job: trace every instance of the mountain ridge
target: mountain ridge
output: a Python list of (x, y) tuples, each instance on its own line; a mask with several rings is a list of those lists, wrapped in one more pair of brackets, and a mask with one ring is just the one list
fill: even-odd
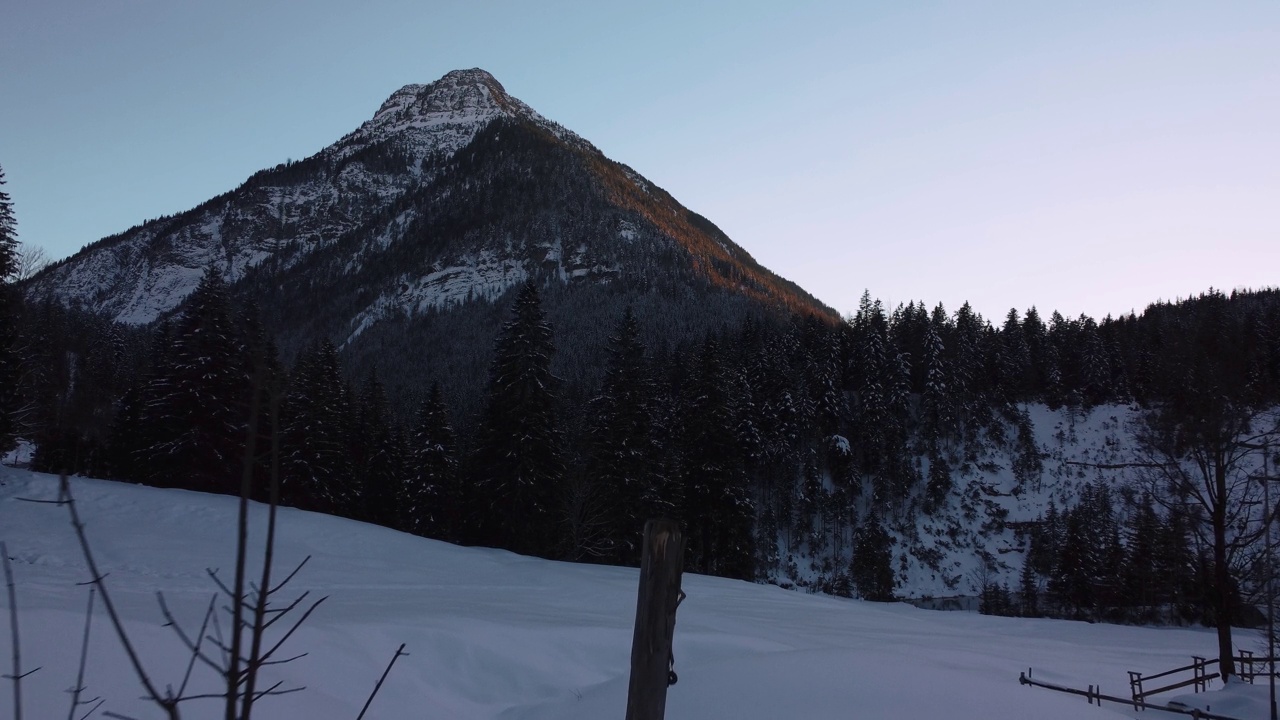
[[(380, 218), (388, 209), (436, 181), (450, 162), (496, 121), (525, 126), (572, 153), (606, 190), (603, 200), (655, 226), (657, 238), (685, 247), (697, 274), (724, 291), (744, 293), (757, 302), (833, 318), (837, 315), (796, 286), (762, 267), (717, 228), (628, 167), (608, 158), (583, 138), (544, 117), (512, 96), (490, 73), (477, 68), (452, 71), (433, 83), (406, 85), (390, 95), (369, 120), (333, 144), (300, 161), (257, 172), (238, 187), (177, 215), (152, 220), (91, 244), (30, 282), (28, 294), (102, 309), (121, 323), (148, 324), (175, 310), (194, 287), (206, 267), (214, 266), (232, 285), (266, 265), (280, 272), (353, 233), (378, 238), (358, 255), (375, 254), (404, 239), (403, 229), (414, 219), (412, 209), (392, 218)], [(510, 267), (497, 275), (478, 258), (468, 268), (479, 280), (468, 286), (447, 261), (433, 271), (399, 281), (429, 285), (444, 278), (453, 290), (448, 296), (464, 302), (474, 294), (491, 301), (532, 274), (529, 260), (508, 254), (497, 262)], [(348, 340), (386, 311), (395, 298), (385, 292), (349, 320)], [(550, 274), (565, 283), (592, 274), (590, 268), (622, 270), (606, 258)], [(620, 221), (617, 230), (623, 241), (634, 240), (635, 229)], [(555, 237), (545, 243), (551, 256)], [(571, 256), (580, 248), (558, 250)], [(586, 263), (591, 248), (577, 259)], [(596, 272), (597, 281), (612, 273)], [(563, 209), (573, 214), (572, 201)]]

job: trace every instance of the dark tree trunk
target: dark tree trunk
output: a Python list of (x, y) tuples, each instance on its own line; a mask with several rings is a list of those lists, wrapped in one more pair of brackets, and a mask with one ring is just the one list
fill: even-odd
[(1224, 684), (1235, 674), (1232, 645), (1233, 596), (1227, 557), (1226, 518), (1227, 509), (1225, 500), (1227, 496), (1226, 471), (1220, 453), (1214, 456), (1214, 490), (1218, 499), (1212, 509), (1212, 518), (1214, 538), (1214, 580), (1215, 584), (1214, 599), (1220, 670)]

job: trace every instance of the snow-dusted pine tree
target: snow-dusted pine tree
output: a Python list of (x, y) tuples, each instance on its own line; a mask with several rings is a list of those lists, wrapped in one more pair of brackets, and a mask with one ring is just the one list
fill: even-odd
[(557, 551), (565, 471), (561, 433), (556, 413), (558, 379), (551, 373), (551, 359), (554, 352), (553, 330), (545, 317), (536, 285), (530, 280), (518, 293), (510, 320), (503, 327), (497, 341), (491, 370), (487, 404), (478, 434), (478, 446), (474, 461), (474, 531), (471, 539), (477, 543), (490, 544), (526, 554), (549, 556)]

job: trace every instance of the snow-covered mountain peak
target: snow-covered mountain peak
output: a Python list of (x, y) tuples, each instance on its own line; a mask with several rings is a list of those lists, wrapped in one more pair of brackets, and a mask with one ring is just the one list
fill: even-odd
[[(123, 323), (147, 324), (174, 310), (194, 290), (206, 269), (215, 266), (232, 285), (254, 275), (314, 272), (316, 264), (332, 263), (324, 282), (350, 286), (358, 274), (364, 296), (341, 312), (355, 311), (325, 332), (353, 338), (381, 320), (463, 305), (475, 299), (496, 299), (511, 286), (544, 272), (564, 283), (589, 284), (644, 276), (670, 250), (680, 259), (713, 257), (726, 264), (707, 270), (692, 260), (686, 267), (692, 279), (742, 264), (726, 250), (728, 239), (629, 169), (614, 165), (586, 140), (541, 115), (512, 95), (489, 73), (480, 69), (453, 70), (432, 83), (407, 85), (392, 93), (367, 122), (305, 160), (257, 173), (239, 188), (174, 217), (147, 223), (97, 243), (30, 283), (29, 297), (50, 297), (98, 308)], [(752, 263), (715, 282), (775, 303), (780, 297), (805, 309), (814, 305)], [(451, 165), (453, 156), (499, 123), (464, 164)], [(534, 165), (557, 183), (554, 194), (527, 176)]]
[(437, 152), (449, 155), (470, 141), (478, 131), (496, 119), (505, 118), (530, 122), (550, 132), (562, 140), (578, 147), (590, 148), (589, 143), (570, 131), (546, 119), (524, 103), (508, 94), (494, 76), (481, 68), (452, 70), (432, 83), (406, 85), (393, 93), (381, 106), (372, 118), (337, 144), (339, 157), (348, 155), (369, 144), (394, 139), (415, 148), (418, 162), (428, 153)]
[(511, 99), (497, 80), (489, 73), (481, 69), (453, 70), (431, 84), (409, 84), (394, 93), (381, 106), (370, 122), (373, 126), (393, 130), (434, 120), (488, 119), (497, 114), (514, 114)]

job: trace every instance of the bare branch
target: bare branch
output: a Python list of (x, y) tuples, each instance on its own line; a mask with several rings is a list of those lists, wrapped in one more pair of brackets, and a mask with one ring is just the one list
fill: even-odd
[(263, 624), (264, 630), (269, 628), (277, 621), (299, 605), (305, 598), (309, 596), (310, 591), (304, 591), (301, 595), (287, 606), (275, 609), (268, 609), (264, 612), (275, 615)]
[(280, 590), (290, 582), (294, 577), (308, 562), (312, 557), (308, 555), (277, 585), (268, 590), (267, 594), (270, 595), (274, 594)]
[[(81, 703), (80, 696), (84, 689), (84, 680), (89, 642), (93, 609), (95, 598), (96, 589), (91, 587), (89, 591), (89, 597), (81, 648), (76, 684), (71, 690), (72, 696), (71, 706), (69, 710), (68, 720), (75, 720), (76, 709), (85, 703)], [(85, 702), (94, 702), (90, 700)]]
[(102, 580), (104, 576), (98, 568), (85, 532), (85, 527), (79, 516), (70, 488), (68, 476), (64, 473), (60, 477), (60, 498), (65, 500), (65, 504), (71, 517), (71, 522), (95, 586), (101, 595), (102, 601), (117, 637), (129, 660), (136, 675), (146, 691), (149, 699), (163, 709), (171, 720), (176, 720), (180, 717), (176, 705), (169, 699), (160, 695), (145, 669), (116, 609), (105, 584)]
[(46, 504), (62, 506), (67, 504), (67, 501), (62, 499), (54, 500), (50, 500), (18, 497), (14, 500), (36, 504)]
[[(269, 689), (255, 692), (254, 700), (258, 700), (264, 697), (271, 696), (277, 696), (291, 694), (305, 690), (307, 686), (301, 686), (294, 688), (282, 689), (278, 689), (283, 683), (283, 681), (279, 681)], [(180, 699), (184, 702), (194, 700), (225, 699), (225, 693), (209, 693), (208, 694), (192, 695)]]
[(363, 720), (366, 712), (382, 686), (396, 661), (399, 657), (409, 655), (404, 652), (405, 645), (403, 642), (396, 651), (388, 665), (379, 679), (356, 720)]
[(178, 692), (179, 699), (184, 695), (195, 665), (197, 659), (205, 659), (202, 654), (200, 648), (202, 642), (211, 617), (214, 613), (214, 608), (216, 597), (215, 595), (210, 601), (203, 618), (201, 627), (194, 647), (190, 648), (191, 656), (188, 662), (187, 668)]
[(13, 680), (14, 720), (22, 720), (21, 680), (35, 670), (25, 673), (21, 672), (21, 661), (15, 585), (6, 544), (0, 541), (0, 555), (3, 561), (3, 569), (7, 588), (12, 642), (12, 674), (3, 677)]
[(329, 596), (325, 596), (320, 599), (310, 606), (307, 611), (303, 614), (274, 646), (263, 654), (260, 659), (264, 662), (272, 657), (275, 653), (325, 600)]
[(223, 639), (220, 622), (216, 613), (213, 617), (213, 634), (207, 638), (222, 652), (223, 662), (219, 667), (221, 672), (223, 668), (227, 667), (229, 650)]
[[(212, 610), (217, 596), (210, 600), (210, 607), (205, 616), (205, 622), (202, 626), (200, 638), (194, 641), (190, 639), (175, 618), (168, 607), (162, 592), (157, 592), (157, 597), (166, 626), (171, 628), (188, 651), (193, 654), (193, 658), (197, 658), (221, 675), (225, 672), (225, 668), (199, 650), (204, 639), (205, 630), (210, 619), (214, 614)], [(185, 679), (182, 687), (186, 685)]]
[(287, 664), (307, 656), (310, 653), (304, 652), (286, 659), (266, 661), (259, 661), (257, 664), (261, 667)]
[[(233, 589), (227, 586), (217, 575), (217, 569), (206, 568), (206, 572), (215, 583), (220, 590), (229, 598), (235, 598), (236, 596)], [(240, 604), (246, 609), (252, 609), (253, 605), (241, 597)], [(223, 608), (230, 614), (234, 614), (231, 604)]]
[(79, 720), (86, 720), (105, 703), (105, 699), (99, 697), (85, 702), (86, 704), (93, 703), (93, 705), (84, 715), (79, 718)]

